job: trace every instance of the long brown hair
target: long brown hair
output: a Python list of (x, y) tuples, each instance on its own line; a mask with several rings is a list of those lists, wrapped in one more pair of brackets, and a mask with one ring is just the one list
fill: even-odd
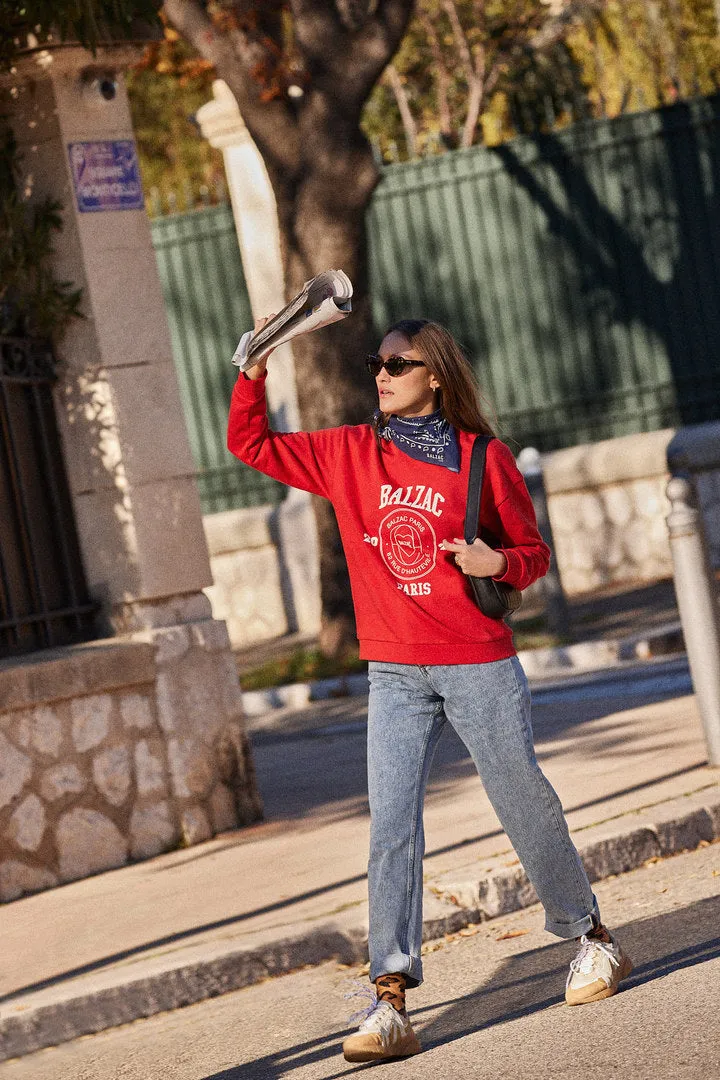
[[(480, 390), (473, 370), (462, 348), (449, 331), (438, 323), (425, 319), (405, 319), (397, 322), (386, 330), (384, 337), (393, 332), (400, 333), (421, 356), (427, 368), (436, 378), (440, 385), (439, 396), (439, 406), (442, 416), (456, 429), (470, 433), (495, 435), (494, 427), (484, 413), (481, 402), (492, 408)], [(381, 415), (373, 422), (378, 434), (390, 417)]]

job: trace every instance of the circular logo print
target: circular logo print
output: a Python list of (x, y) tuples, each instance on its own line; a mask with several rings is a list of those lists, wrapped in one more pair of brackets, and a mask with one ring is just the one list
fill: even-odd
[(419, 513), (405, 508), (399, 508), (390, 512), (381, 522), (379, 528), (379, 547), (384, 561), (394, 576), (403, 581), (415, 581), (427, 575), (435, 566), (437, 549), (435, 533), (429, 521)]

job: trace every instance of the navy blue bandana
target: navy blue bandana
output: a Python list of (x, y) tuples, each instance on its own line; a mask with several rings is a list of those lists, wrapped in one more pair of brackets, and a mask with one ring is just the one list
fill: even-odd
[[(442, 411), (438, 410), (429, 415), (403, 418), (391, 416), (387, 424), (379, 429), (380, 436), (395, 443), (400, 449), (414, 459), (447, 468), (454, 472), (459, 472), (460, 466), (459, 446), (455, 429), (440, 415)], [(378, 409), (375, 414), (375, 418), (379, 418), (382, 414)]]

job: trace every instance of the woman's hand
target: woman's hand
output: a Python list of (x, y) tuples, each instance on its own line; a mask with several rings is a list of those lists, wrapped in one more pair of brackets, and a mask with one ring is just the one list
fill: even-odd
[(455, 562), (464, 574), (476, 577), (501, 577), (507, 569), (507, 560), (503, 553), (495, 550), (478, 538), (470, 546), (462, 539), (455, 538), (454, 542), (442, 541), (439, 546), (444, 551), (455, 552)]
[[(267, 365), (267, 359), (273, 350), (269, 348), (257, 363), (245, 372), (247, 378), (253, 381), (258, 379), (265, 373)], [(260, 331), (271, 319), (275, 317), (274, 313), (266, 317), (255, 320), (253, 333)]]

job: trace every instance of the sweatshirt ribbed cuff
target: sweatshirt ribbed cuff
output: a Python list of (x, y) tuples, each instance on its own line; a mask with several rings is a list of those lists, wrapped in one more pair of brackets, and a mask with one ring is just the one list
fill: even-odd
[(500, 550), (505, 556), (507, 561), (507, 567), (503, 575), (493, 578), (497, 581), (506, 583), (516, 588), (519, 587), (519, 582), (523, 580), (524, 570), (521, 558), (515, 550), (511, 548), (500, 548), (496, 550)]

